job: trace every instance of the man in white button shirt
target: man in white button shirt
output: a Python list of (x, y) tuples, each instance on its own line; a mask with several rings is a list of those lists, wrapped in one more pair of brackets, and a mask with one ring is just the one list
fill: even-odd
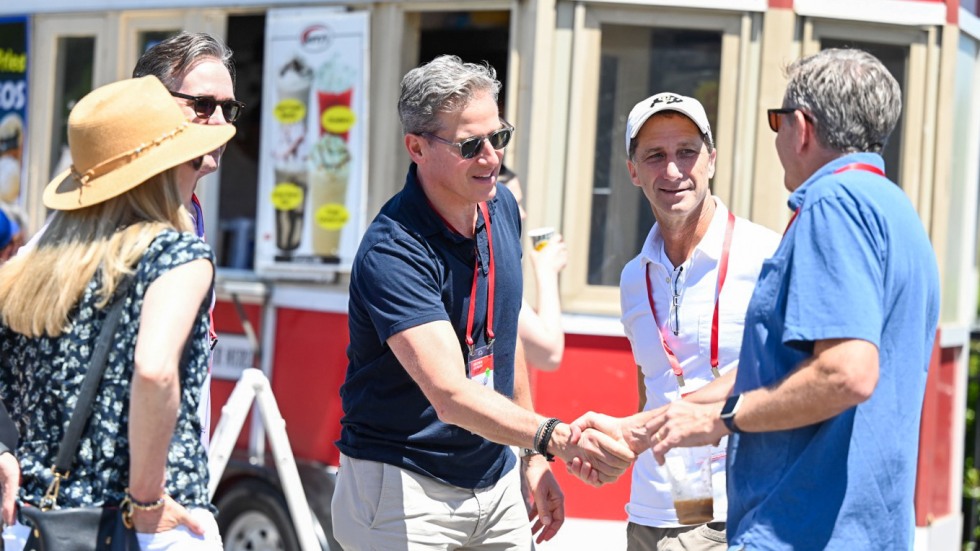
[[(711, 194), (708, 181), (714, 176), (716, 156), (710, 125), (703, 106), (695, 99), (668, 92), (655, 95), (636, 104), (628, 117), (626, 133), (627, 165), (633, 184), (642, 190), (656, 219), (638, 255), (625, 266), (620, 279), (622, 319), (638, 368), (640, 410), (652, 410), (691, 393), (737, 367), (744, 324), (744, 315), (762, 263), (776, 248), (781, 237), (773, 231), (730, 214), (725, 205)], [(628, 551), (726, 550), (725, 441), (712, 452), (714, 522), (687, 526), (679, 524), (664, 467), (658, 466), (651, 453), (640, 454), (633, 469), (631, 495), (628, 505)]]

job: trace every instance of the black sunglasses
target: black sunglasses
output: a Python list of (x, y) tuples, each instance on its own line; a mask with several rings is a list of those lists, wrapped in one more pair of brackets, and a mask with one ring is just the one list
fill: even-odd
[(800, 108), (778, 108), (767, 110), (769, 126), (773, 132), (778, 132), (781, 126), (781, 115), (791, 114), (797, 111), (800, 111), (804, 119), (812, 124), (814, 123), (812, 117)]
[(500, 150), (506, 147), (511, 139), (514, 131), (514, 126), (508, 125), (485, 136), (474, 136), (458, 142), (452, 142), (444, 139), (434, 134), (426, 132), (421, 133), (420, 135), (437, 140), (442, 143), (455, 147), (459, 150), (460, 156), (464, 159), (470, 159), (476, 156), (482, 148), (484, 140), (488, 141), (494, 150)]
[(175, 97), (188, 100), (193, 102), (193, 107), (195, 114), (204, 119), (208, 119), (212, 116), (219, 105), (220, 105), (225, 120), (230, 123), (236, 122), (245, 106), (243, 102), (228, 99), (220, 101), (213, 96), (193, 96), (177, 92), (170, 91), (170, 94)]

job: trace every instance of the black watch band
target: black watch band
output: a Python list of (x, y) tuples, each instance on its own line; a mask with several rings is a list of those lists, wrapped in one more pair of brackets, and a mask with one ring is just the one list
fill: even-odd
[(729, 397), (725, 402), (720, 414), (721, 419), (729, 431), (733, 433), (741, 432), (735, 422), (735, 417), (740, 405), (742, 398), (742, 394), (737, 394)]

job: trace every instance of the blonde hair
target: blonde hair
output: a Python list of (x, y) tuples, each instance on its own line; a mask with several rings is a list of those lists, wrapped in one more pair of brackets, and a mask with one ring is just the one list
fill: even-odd
[(135, 265), (156, 236), (165, 229), (192, 231), (190, 215), (182, 204), (176, 180), (176, 167), (154, 176), (122, 195), (82, 209), (71, 211), (56, 211), (36, 248), (12, 259), (0, 268), (0, 320), (13, 331), (30, 337), (57, 336), (69, 329), (69, 315), (97, 271), (101, 271), (100, 299), (97, 306), (104, 309), (124, 275), (133, 273)]

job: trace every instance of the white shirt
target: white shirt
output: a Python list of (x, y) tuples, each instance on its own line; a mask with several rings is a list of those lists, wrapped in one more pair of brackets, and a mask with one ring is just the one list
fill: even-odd
[[(655, 409), (703, 386), (713, 380), (710, 365), (711, 330), (720, 260), (729, 212), (720, 200), (713, 198), (717, 205), (708, 230), (687, 261), (675, 268), (666, 255), (658, 223), (653, 225), (639, 254), (624, 267), (620, 280), (622, 322), (636, 362), (642, 369), (646, 391), (645, 410)], [(719, 301), (718, 369), (723, 374), (737, 367), (744, 326), (744, 316), (763, 261), (772, 255), (782, 237), (769, 229), (737, 217), (732, 237), (727, 275)], [(631, 496), (626, 508), (630, 522), (653, 527), (679, 527), (665, 471), (655, 461), (651, 453), (642, 453), (633, 467)], [(714, 520), (721, 522), (727, 518), (727, 499), (725, 491), (725, 459), (726, 437), (712, 455), (714, 506)], [(657, 319), (667, 344), (676, 356), (684, 372), (685, 387), (681, 390), (664, 351), (650, 307), (647, 290), (647, 268), (651, 282)], [(674, 310), (671, 306), (675, 287), (679, 297), (679, 306)]]

